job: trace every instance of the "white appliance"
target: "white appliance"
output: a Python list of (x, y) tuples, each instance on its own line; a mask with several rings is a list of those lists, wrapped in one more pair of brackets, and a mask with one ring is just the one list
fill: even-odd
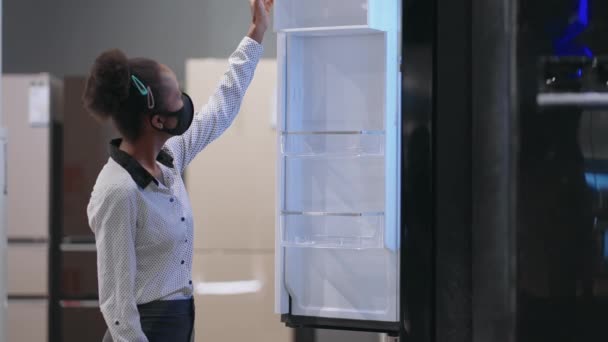
[(276, 311), (289, 326), (306, 326), (396, 332), (399, 323), (400, 189), (401, 121), (400, 108), (400, 2), (395, 0), (283, 0), (275, 4), (275, 29), (278, 33), (278, 138), (276, 238)]
[[(0, 172), (4, 173), (0, 176), (0, 341), (5, 341), (7, 303), (6, 294), (6, 224), (5, 207), (7, 198), (7, 194), (3, 191), (6, 186), (6, 174), (5, 170), (6, 160), (6, 155), (4, 147), (0, 146)], [(2, 5), (3, 1), (0, 0), (0, 74), (3, 74), (2, 61)], [(0, 103), (0, 144), (5, 146), (6, 140), (6, 131), (2, 127), (3, 122), (2, 117), (2, 107)], [(0, 81), (0, 101), (2, 98), (2, 86)]]
[[(3, 121), (10, 134), (10, 141), (6, 150), (6, 177), (10, 199), (6, 206), (6, 235), (8, 242), (6, 261), (7, 265), (7, 284), (8, 306), (6, 340), (11, 341), (48, 341), (49, 293), (49, 247), (51, 208), (50, 198), (51, 132), (49, 125), (52, 118), (58, 116), (62, 84), (48, 74), (29, 74), (27, 75), (6, 75), (2, 77), (3, 88), (2, 101)], [(27, 317), (28, 324), (22, 324)]]
[(0, 128), (0, 341), (5, 341), (7, 302), (6, 291), (7, 271), (7, 264), (6, 260), (7, 256), (6, 249), (7, 251), (6, 228), (7, 223), (6, 216), (7, 190), (6, 153), (7, 135), (6, 129)]

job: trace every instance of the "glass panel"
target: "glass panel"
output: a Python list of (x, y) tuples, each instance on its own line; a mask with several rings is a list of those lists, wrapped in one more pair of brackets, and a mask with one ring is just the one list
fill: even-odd
[(276, 28), (280, 30), (285, 29), (337, 26), (360, 25), (367, 25), (367, 10), (368, 8), (366, 0), (313, 0), (309, 1), (295, 0), (283, 0), (277, 2), (275, 6), (276, 16)]
[(301, 248), (287, 248), (285, 252), (286, 267), (285, 272), (286, 285), (292, 297), (292, 314), (297, 315), (314, 316), (366, 320), (385, 320), (396, 312), (397, 301), (397, 258), (398, 254), (385, 249), (323, 249)]
[(283, 237), (283, 245), (289, 247), (345, 248), (352, 248), (356, 249), (369, 248), (383, 248), (384, 217), (382, 214), (354, 215), (309, 214), (289, 213), (283, 215), (281, 222)]
[(384, 157), (337, 157), (333, 158), (317, 157), (285, 157), (285, 210), (295, 212), (363, 213), (371, 213), (384, 212), (385, 190)]
[(351, 134), (317, 134), (313, 133), (309, 134), (284, 134), (283, 137), (282, 151), (284, 155), (291, 156), (358, 156), (382, 156), (384, 153), (385, 137), (382, 132), (359, 133)]
[(384, 131), (385, 95), (385, 55), (377, 52), (386, 50), (385, 34), (366, 34), (368, 35), (311, 37), (305, 36), (293, 36), (288, 39), (287, 46), (288, 51), (287, 80), (287, 109), (286, 128), (288, 132), (309, 131)]

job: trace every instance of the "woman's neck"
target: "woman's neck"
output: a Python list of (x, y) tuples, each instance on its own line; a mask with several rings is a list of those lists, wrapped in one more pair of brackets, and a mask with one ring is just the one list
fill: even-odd
[(164, 143), (159, 141), (156, 139), (148, 139), (142, 136), (139, 140), (133, 141), (123, 140), (120, 146), (120, 150), (126, 152), (136, 160), (146, 169), (151, 173), (156, 176), (158, 168), (156, 161)]

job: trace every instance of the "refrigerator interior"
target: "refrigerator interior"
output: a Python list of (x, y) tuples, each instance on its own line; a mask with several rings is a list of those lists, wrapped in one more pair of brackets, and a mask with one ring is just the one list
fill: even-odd
[(399, 239), (400, 125), (398, 79), (398, 5), (396, 1), (369, 1), (353, 2), (337, 1), (315, 2), (304, 7), (296, 1), (287, 1), (278, 5), (275, 15), (275, 27), (279, 32), (279, 84), (277, 230), (277, 311), (286, 315), (288, 321), (295, 322), (299, 316), (366, 322), (395, 322), (399, 320)]

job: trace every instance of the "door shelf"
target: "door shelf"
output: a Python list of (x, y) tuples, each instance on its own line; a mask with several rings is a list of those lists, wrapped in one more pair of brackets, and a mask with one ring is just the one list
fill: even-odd
[(324, 156), (292, 157), (286, 156), (284, 160), (283, 190), (284, 202), (283, 210), (294, 212), (323, 212), (344, 213), (371, 212), (384, 212), (385, 204), (385, 156), (352, 156), (328, 157)]
[(282, 0), (275, 3), (275, 14), (274, 27), (276, 31), (284, 32), (304, 30), (313, 28), (362, 26), (370, 29), (385, 30), (394, 29), (396, 20), (388, 20), (397, 18), (398, 12), (398, 2), (394, 0), (314, 0), (310, 1), (294, 0)]
[(380, 131), (360, 132), (307, 132), (283, 133), (281, 149), (284, 156), (297, 157), (323, 157), (354, 156), (358, 157), (373, 156), (384, 156), (385, 137), (384, 132)]
[(281, 216), (282, 247), (317, 248), (360, 249), (383, 248), (384, 213), (335, 213), (313, 212), (283, 212)]
[(333, 36), (362, 35), (378, 33), (383, 31), (378, 30), (366, 25), (352, 25), (350, 26), (319, 27), (302, 28), (298, 28), (288, 29), (281, 30), (282, 33), (290, 34), (292, 36), (310, 36), (314, 37), (325, 36)]

